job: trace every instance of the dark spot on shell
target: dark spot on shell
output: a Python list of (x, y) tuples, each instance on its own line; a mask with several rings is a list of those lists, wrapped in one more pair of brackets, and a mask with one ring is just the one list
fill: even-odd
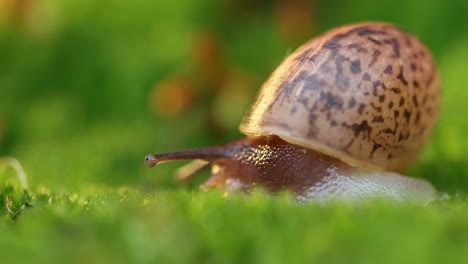
[(321, 92), (320, 97), (323, 100), (325, 100), (325, 107), (328, 109), (335, 108), (339, 110), (340, 110), (343, 108), (343, 104), (344, 104), (342, 99), (340, 96), (327, 92), (328, 93)]
[(372, 119), (372, 123), (380, 123), (384, 122), (384, 118), (381, 116), (377, 116)]
[(386, 129), (382, 130), (382, 133), (387, 134), (392, 134), (393, 132), (393, 130), (392, 129), (387, 127)]
[(390, 65), (386, 65), (388, 66), (384, 69), (384, 73), (388, 74), (392, 74), (392, 66)]
[(405, 101), (403, 97), (401, 97), (399, 103), (400, 108), (402, 106), (403, 106)]
[(291, 127), (286, 123), (282, 122), (278, 124), (278, 125), (286, 130), (291, 130)]
[(404, 70), (403, 66), (400, 66), (400, 72), (398, 76), (397, 75), (397, 79), (399, 79), (403, 85), (407, 86), (408, 85), (408, 81), (405, 79), (404, 74), (403, 75)]
[(304, 87), (305, 89), (318, 90), (320, 89), (326, 85), (325, 81), (322, 80), (317, 77), (317, 75), (313, 74), (308, 76), (303, 80), (304, 82)]
[(361, 64), (360, 60), (355, 60), (351, 62), (350, 70), (353, 74), (357, 74), (361, 72)]
[(337, 124), (337, 122), (333, 120), (330, 122), (330, 126), (333, 127), (335, 127)]
[(371, 79), (370, 74), (369, 76), (369, 72), (368, 74), (367, 72), (363, 74), (362, 80), (365, 81), (370, 81)]
[(387, 158), (389, 161), (392, 157), (392, 154), (390, 154), (392, 153), (388, 154)]
[[(373, 87), (375, 90), (378, 86), (382, 85), (381, 84), (380, 80), (377, 80), (373, 82)], [(375, 92), (374, 95), (376, 95)]]
[(356, 101), (354, 97), (352, 97), (348, 102), (348, 108), (350, 109), (354, 107), (356, 103)]
[(308, 72), (302, 69), (299, 64), (299, 66), (293, 69), (291, 75), (292, 77), (283, 81), (281, 84), (278, 94), (276, 97), (275, 101), (281, 100), (282, 103), (285, 99), (289, 101), (293, 90), (295, 90), (301, 82), (304, 82), (304, 89), (302, 89), (301, 96), (298, 100), (306, 106), (308, 100), (308, 96), (304, 96), (304, 92), (311, 89), (318, 89), (325, 85), (325, 81), (318, 79), (313, 73), (312, 75)]
[(382, 43), (382, 42), (378, 40), (371, 37), (368, 37), (368, 40), (378, 45), (381, 45)]
[(418, 103), (416, 95), (413, 95), (412, 99), (415, 106), (418, 107)]
[(325, 81), (318, 78), (317, 75), (313, 74), (309, 75), (306, 77), (299, 77), (303, 75), (301, 73), (301, 75), (295, 78), (293, 82), (285, 82), (282, 89), (288, 97), (297, 86), (298, 85), (295, 80), (298, 79), (298, 80), (303, 82), (303, 88), (300, 93), (299, 95), (298, 102), (302, 104), (303, 106), (307, 108), (310, 95), (311, 94), (306, 92), (309, 91), (313, 91), (318, 90), (327, 85)]
[(333, 58), (335, 62), (344, 63), (342, 62), (349, 61), (349, 58), (337, 53)]
[(291, 109), (291, 113), (293, 113), (294, 114), (297, 110), (297, 106), (293, 106)]
[(404, 114), (403, 114), (405, 118), (407, 123), (408, 123), (411, 116), (411, 112), (405, 109), (404, 112)]
[(344, 127), (352, 129), (355, 137), (358, 137), (360, 134), (362, 132), (368, 134), (365, 136), (369, 136), (372, 131), (372, 127), (368, 125), (367, 121), (365, 120), (358, 124), (352, 124), (351, 126), (343, 122), (342, 125)]
[(394, 110), (394, 116), (396, 119), (399, 115), (400, 114), (398, 110)]
[(297, 99), (297, 102), (301, 104), (306, 108), (307, 108), (309, 99), (308, 97), (303, 95), (303, 92), (301, 92), (301, 96)]
[(401, 142), (404, 138), (401, 132), (399, 135), (398, 141)]
[(378, 149), (382, 147), (382, 145), (380, 144), (375, 143), (373, 146), (372, 150), (370, 154), (370, 158), (372, 158), (374, 154)]
[(336, 84), (339, 88), (348, 88), (350, 84), (349, 78), (344, 75), (337, 75), (335, 80)]
[(393, 39), (385, 39), (383, 42), (386, 44), (390, 44), (392, 46), (393, 52), (394, 53), (393, 56), (395, 58), (399, 58), (400, 56), (400, 48), (399, 43), (396, 39), (392, 38)]
[(335, 79), (338, 79), (338, 77), (343, 75), (343, 66), (340, 61), (336, 60), (335, 59), (335, 64), (336, 74)]
[(358, 108), (358, 112), (361, 116), (362, 115), (364, 110), (365, 110), (365, 104), (361, 103)]
[(342, 62), (344, 61), (344, 57), (340, 56), (334, 58), (336, 72), (335, 79), (335, 83), (337, 87), (345, 88), (349, 87), (349, 78), (344, 74), (343, 73), (343, 69)]
[(359, 36), (372, 35), (384, 35), (388, 32), (382, 30), (378, 30), (372, 29), (366, 26), (362, 26), (364, 27), (359, 27), (352, 30), (352, 31), (357, 33)]
[(387, 128), (386, 128), (383, 130), (381, 131), (386, 134), (390, 134), (395, 135), (397, 131), (398, 127), (398, 123), (396, 123), (395, 129)]
[(400, 94), (401, 93), (401, 89), (397, 87), (394, 87), (390, 89), (391, 91), (397, 94)]
[(357, 51), (355, 52), (362, 53), (368, 53), (367, 49), (366, 49), (361, 46), (357, 44), (354, 43), (349, 45), (346, 47), (350, 50), (354, 49)]
[(420, 120), (420, 112), (418, 112), (420, 111), (416, 112), (415, 123), (416, 124), (418, 124)]
[(415, 88), (419, 88), (419, 82), (415, 80), (413, 81), (413, 85)]
[(405, 140), (407, 140), (410, 136), (411, 135), (410, 132), (406, 132), (408, 133), (405, 135)]
[(376, 110), (376, 111), (380, 113), (382, 110), (382, 108), (376, 105), (372, 102), (371, 103), (372, 108)]
[(338, 34), (336, 35), (325, 43), (323, 44), (323, 48), (329, 49), (333, 51), (336, 51), (342, 47), (343, 46), (339, 43), (344, 36), (344, 34)]
[(385, 101), (386, 96), (384, 95), (382, 95), (377, 98), (379, 98), (379, 102), (382, 103)]
[(410, 67), (412, 71), (416, 71), (417, 67), (416, 63), (412, 63), (411, 62)]
[(388, 105), (388, 108), (391, 109), (393, 108), (394, 104), (391, 100)]
[(309, 111), (308, 122), (309, 120), (309, 127), (307, 136), (310, 138), (315, 138), (317, 135), (319, 131), (319, 129), (316, 125), (317, 116), (311, 111)]
[(372, 58), (369, 64), (368, 65), (369, 68), (371, 68), (376, 62), (378, 58), (381, 54), (381, 51), (377, 49), (374, 49), (374, 54), (373, 52)]

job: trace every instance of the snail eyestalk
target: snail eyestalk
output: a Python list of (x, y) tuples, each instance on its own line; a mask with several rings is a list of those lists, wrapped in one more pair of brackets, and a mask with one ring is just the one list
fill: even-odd
[(161, 163), (172, 161), (181, 160), (194, 160), (199, 159), (207, 161), (212, 161), (218, 159), (227, 157), (228, 148), (222, 146), (220, 147), (211, 147), (195, 149), (169, 153), (155, 154), (149, 154), (146, 156), (144, 161), (146, 166), (153, 167)]

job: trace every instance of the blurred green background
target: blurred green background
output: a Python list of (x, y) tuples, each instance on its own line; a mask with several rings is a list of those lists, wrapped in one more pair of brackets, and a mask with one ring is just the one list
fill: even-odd
[[(49, 218), (50, 211), (41, 212), (35, 227), (22, 227), (22, 233), (8, 227), (2, 230), (11, 236), (17, 235), (32, 246), (36, 243), (28, 234), (41, 226), (44, 237), (59, 224), (74, 223), (75, 210), (85, 210), (88, 196), (111, 197), (94, 200), (94, 216), (72, 230), (94, 230), (91, 240), (98, 245), (96, 255), (107, 261), (122, 245), (117, 242), (106, 248), (108, 241), (123, 239), (120, 235), (111, 235), (116, 224), (97, 212), (107, 213), (144, 238), (133, 246), (142, 249), (126, 259), (138, 262), (152, 261), (152, 257), (138, 259), (152, 240), (144, 240), (145, 233), (137, 219), (125, 218), (136, 209), (118, 209), (123, 187), (135, 190), (133, 200), (168, 191), (181, 192), (182, 198), (170, 195), (160, 198), (175, 206), (171, 210), (161, 207), (141, 217), (149, 226), (158, 227), (157, 221), (149, 225), (146, 221), (167, 217), (162, 223), (171, 223), (171, 217), (195, 219), (188, 225), (174, 223), (168, 228), (169, 245), (178, 245), (181, 235), (176, 229), (200, 228), (197, 238), (208, 236), (214, 240), (215, 233), (202, 233), (207, 227), (197, 213), (181, 213), (198, 203), (187, 197), (198, 185), (178, 186), (171, 174), (181, 163), (163, 165), (151, 170), (143, 166), (143, 157), (150, 152), (161, 152), (222, 143), (241, 137), (237, 127), (259, 87), (281, 60), (303, 42), (333, 27), (352, 22), (374, 20), (392, 22), (417, 36), (432, 50), (442, 75), (444, 99), (440, 122), (421, 158), (406, 174), (428, 178), (441, 193), (456, 197), (465, 197), (468, 190), (468, 141), (465, 137), (468, 126), (468, 103), (468, 90), (464, 89), (468, 81), (468, 1), (380, 0), (343, 1), (253, 0), (94, 1), (90, 0), (0, 0), (0, 156), (13, 156), (19, 160), (28, 174), (32, 195), (23, 198), (37, 203), (36, 208), (47, 207), (55, 193), (65, 193), (73, 205), (55, 204), (53, 222)], [(268, 219), (284, 209), (282, 201), (277, 204), (247, 205), (247, 209), (240, 198), (223, 210), (256, 215)], [(453, 218), (431, 218), (433, 212), (422, 212), (416, 218), (430, 225), (452, 227), (458, 223), (460, 228), (447, 231), (467, 235), (466, 212)], [(195, 254), (202, 261), (211, 251), (221, 249), (203, 240), (187, 242), (190, 246), (176, 260), (183, 260)], [(420, 245), (427, 238), (408, 227), (419, 252), (415, 260), (424, 262), (425, 252), (441, 244)], [(203, 209), (213, 204), (221, 211), (225, 200), (213, 201), (217, 195), (197, 194)], [(412, 210), (389, 209), (396, 214), (370, 210), (373, 214), (397, 220), (408, 217)], [(300, 238), (300, 223), (311, 217), (288, 203), (287, 208), (298, 214), (297, 225), (288, 225)], [(226, 252), (252, 252), (242, 246), (246, 241), (232, 238), (232, 244), (224, 244)], [(344, 233), (349, 230), (340, 218), (327, 211)], [(0, 182), (14, 178), (12, 170), (0, 176)], [(443, 233), (440, 244), (456, 243)], [(54, 236), (57, 245), (66, 236), (60, 232)], [(264, 233), (282, 228), (270, 223)], [(399, 232), (387, 241), (399, 243)], [(377, 256), (386, 248), (382, 247), (368, 256)], [(354, 211), (337, 209), (345, 217)], [(329, 226), (322, 222), (324, 230), (333, 230), (333, 223)], [(32, 222), (25, 210), (24, 223)], [(356, 226), (349, 235), (362, 233)], [(367, 244), (363, 242), (357, 246), (364, 252)], [(334, 243), (331, 235), (329, 249), (332, 253)], [(384, 230), (386, 222), (376, 216)], [(406, 254), (400, 253), (392, 261), (397, 261)], [(360, 214), (357, 219), (373, 222)], [(305, 241), (292, 236), (289, 241)], [(256, 227), (262, 227), (264, 222), (258, 220)], [(20, 253), (21, 243), (9, 243), (17, 246)], [(215, 263), (226, 259), (212, 258)], [(468, 244), (466, 237), (459, 241)], [(319, 208), (310, 212), (324, 212)], [(268, 262), (268, 254), (261, 259)], [(446, 247), (459, 253), (454, 247)]]

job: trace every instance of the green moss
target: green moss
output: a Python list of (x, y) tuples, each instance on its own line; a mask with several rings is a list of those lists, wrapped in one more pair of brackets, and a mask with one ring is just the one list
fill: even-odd
[[(59, 262), (65, 258), (76, 263), (105, 261), (146, 263), (163, 262), (238, 263), (243, 262), (268, 263), (301, 262), (305, 261), (338, 263), (347, 262), (372, 263), (378, 261), (384, 263), (437, 263), (441, 262), (462, 263), (468, 256), (465, 249), (468, 244), (468, 215), (466, 199), (445, 198), (425, 208), (385, 202), (371, 202), (359, 205), (329, 204), (298, 204), (287, 195), (271, 196), (258, 192), (250, 196), (239, 195), (223, 198), (215, 191), (207, 193), (180, 190), (175, 192), (162, 191), (144, 194), (137, 190), (128, 188), (114, 189), (94, 187), (71, 194), (52, 193), (44, 188), (35, 189), (30, 195), (25, 194), (12, 201), (13, 207), (19, 210), (13, 221), (2, 221), (0, 228), (0, 248), (9, 250), (2, 253), (2, 259), (21, 261), (34, 260)], [(12, 197), (8, 186), (2, 186), (2, 193)]]

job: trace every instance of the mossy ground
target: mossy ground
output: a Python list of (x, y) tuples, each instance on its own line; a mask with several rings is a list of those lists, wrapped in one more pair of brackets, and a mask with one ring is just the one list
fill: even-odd
[[(0, 224), (2, 256), (3, 263), (19, 263), (30, 262), (53, 263), (65, 261), (72, 263), (167, 263), (172, 262), (187, 263), (285, 263), (316, 262), (339, 263), (347, 262), (366, 263), (464, 263), (468, 255), (468, 214), (466, 198), (440, 198), (426, 208), (378, 201), (358, 205), (334, 204), (299, 204), (285, 194), (272, 197), (259, 191), (250, 196), (236, 195), (223, 199), (218, 192), (201, 193), (183, 190), (143, 193), (139, 190), (124, 188), (91, 188), (74, 193), (58, 194), (41, 187), (28, 194), (15, 193), (9, 187), (2, 187), (3, 200), (9, 200), (8, 213), (3, 215), (4, 221)], [(1, 210), (6, 211), (7, 204)]]
[[(363, 1), (357, 5), (355, 1), (306, 1), (306, 6), (295, 10), (310, 10), (301, 15), (287, 16), (275, 1), (260, 1), (255, 6), (243, 1), (113, 1), (24, 1), (31, 4), (16, 5), (0, 0), (0, 156), (13, 156), (19, 160), (28, 174), (29, 191), (22, 191), (13, 169), (0, 173), (0, 263), (169, 263), (287, 263), (292, 262), (344, 263), (465, 263), (468, 258), (468, 167), (466, 131), (468, 127), (467, 91), (468, 29), (466, 1), (432, 1)], [(299, 204), (287, 194), (272, 196), (259, 191), (249, 196), (239, 194), (227, 197), (216, 191), (200, 192), (197, 187), (203, 177), (188, 185), (179, 185), (170, 175), (181, 163), (163, 165), (151, 170), (144, 167), (143, 158), (148, 153), (217, 144), (240, 137), (237, 125), (260, 84), (288, 52), (309, 37), (339, 24), (365, 20), (384, 20), (393, 22), (418, 35), (432, 50), (440, 68), (443, 81), (444, 99), (438, 127), (420, 159), (406, 174), (429, 179), (439, 191), (437, 198), (426, 207), (383, 201), (370, 201), (357, 205), (341, 203), (319, 204)], [(235, 77), (224, 79), (222, 93), (210, 86), (210, 61), (202, 61), (213, 54), (194, 51), (193, 38), (209, 35), (216, 39), (224, 66)], [(176, 108), (160, 112), (152, 92), (166, 89), (161, 82), (181, 78), (191, 87), (180, 86), (174, 87), (193, 95)], [(296, 17), (310, 23), (297, 38), (290, 39), (280, 32), (286, 26), (294, 25)]]

